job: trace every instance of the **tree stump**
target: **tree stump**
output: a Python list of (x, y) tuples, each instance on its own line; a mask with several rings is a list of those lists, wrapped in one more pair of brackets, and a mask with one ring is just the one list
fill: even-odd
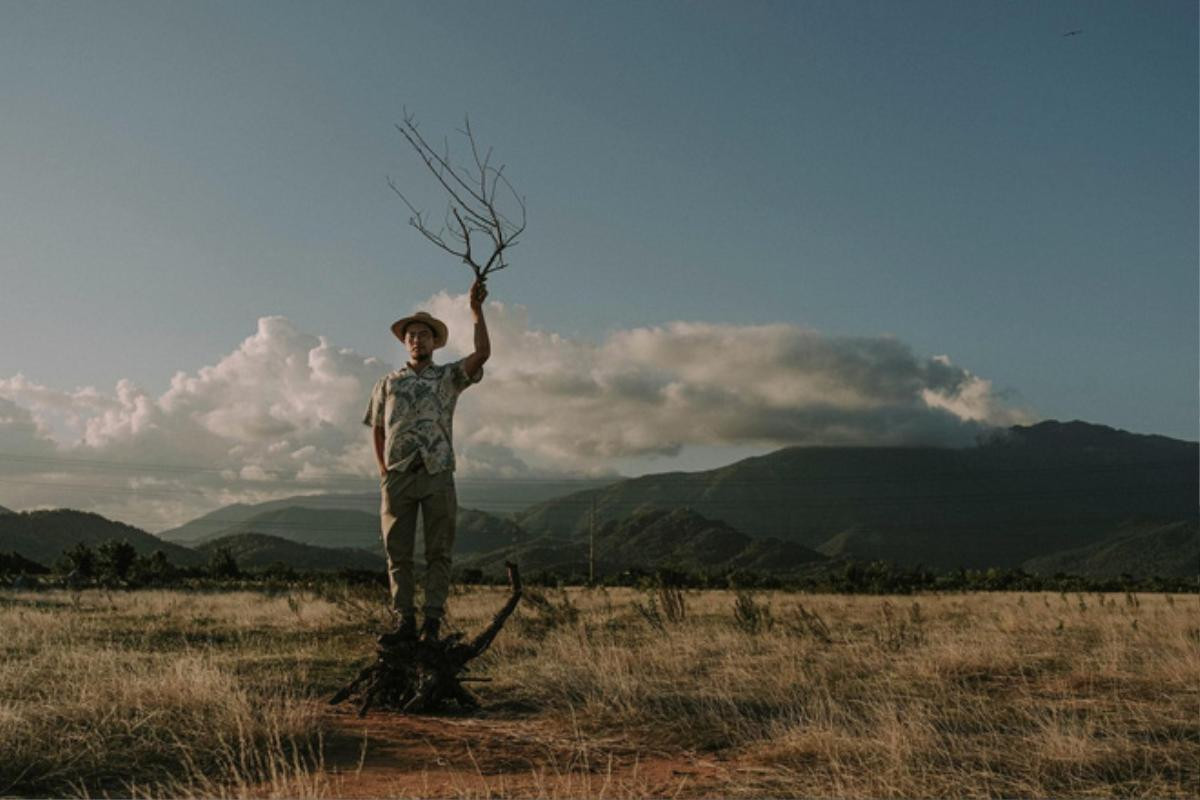
[(453, 701), (466, 710), (479, 708), (479, 700), (461, 683), (486, 679), (463, 675), (469, 662), (486, 651), (519, 602), (522, 590), (518, 567), (512, 563), (506, 563), (511, 595), (486, 629), (469, 641), (464, 641), (465, 634), (457, 632), (436, 640), (403, 640), (386, 643), (384, 637), (379, 637), (375, 661), (361, 670), (354, 679), (330, 699), (330, 704), (338, 704), (358, 693), (359, 697), (359, 717), (365, 716), (372, 707), (382, 707), (405, 712), (427, 713), (437, 710), (447, 701)]

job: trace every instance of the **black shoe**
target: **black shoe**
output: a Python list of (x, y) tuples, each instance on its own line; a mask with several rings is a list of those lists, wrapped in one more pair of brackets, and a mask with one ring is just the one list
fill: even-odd
[(441, 622), (440, 618), (433, 617), (425, 619), (421, 632), (421, 641), (439, 641), (440, 626)]
[(393, 632), (388, 633), (381, 635), (378, 639), (379, 644), (386, 647), (394, 646), (406, 642), (414, 642), (417, 638), (416, 618), (407, 616), (402, 618), (401, 622)]

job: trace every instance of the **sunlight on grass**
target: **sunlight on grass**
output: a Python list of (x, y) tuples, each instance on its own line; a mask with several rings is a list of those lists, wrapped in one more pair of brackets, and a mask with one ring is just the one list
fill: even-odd
[[(674, 773), (650, 777), (649, 759), (708, 758), (724, 795), (953, 796), (1194, 796), (1200, 781), (1200, 616), (1196, 597), (1032, 594), (975, 594), (899, 598), (760, 594), (762, 620), (750, 626), (734, 612), (741, 600), (732, 592), (687, 592), (670, 619), (647, 613), (646, 596), (633, 590), (546, 591), (544, 603), (524, 603), (479, 666), (494, 681), (478, 687), (491, 719), (537, 719), (543, 734), (579, 758), (551, 759), (520, 776), (476, 775), (473, 781), (429, 787), (431, 794), (513, 796), (645, 795), (665, 791)], [(296, 591), (282, 594), (88, 591), (9, 594), (0, 600), (0, 795), (336, 796), (345, 788), (326, 762), (325, 743), (331, 720), (323, 701), (373, 651), (369, 633), (388, 621), (372, 594)], [(503, 600), (503, 589), (456, 589), (450, 625), (474, 631), (484, 626)], [(684, 796), (707, 791), (683, 772), (679, 790)]]

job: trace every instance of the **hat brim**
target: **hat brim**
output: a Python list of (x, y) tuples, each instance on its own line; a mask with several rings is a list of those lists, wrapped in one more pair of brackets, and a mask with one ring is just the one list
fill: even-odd
[(392, 324), (391, 330), (396, 337), (403, 342), (405, 329), (413, 323), (420, 323), (429, 326), (434, 334), (433, 348), (437, 349), (445, 346), (448, 338), (448, 328), (442, 321), (424, 313), (420, 313), (397, 320)]

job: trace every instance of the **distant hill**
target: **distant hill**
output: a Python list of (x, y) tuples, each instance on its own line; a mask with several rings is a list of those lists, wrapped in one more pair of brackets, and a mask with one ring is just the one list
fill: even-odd
[[(345, 509), (292, 506), (281, 506), (277, 503), (262, 504), (269, 509), (247, 516), (241, 512), (253, 506), (238, 506), (233, 514), (241, 519), (230, 523), (216, 512), (176, 529), (176, 536), (191, 534), (200, 538), (189, 540), (193, 546), (200, 546), (217, 539), (240, 534), (262, 534), (304, 544), (330, 548), (352, 547), (382, 553), (382, 539), (376, 497), (374, 513)], [(491, 550), (525, 539), (523, 531), (510, 520), (472, 509), (459, 508), (454, 550), (456, 554)], [(418, 525), (418, 557), (423, 551), (423, 538)]]
[[(604, 571), (661, 566), (696, 572), (740, 567), (765, 572), (790, 571), (825, 559), (891, 562), (935, 569), (1006, 567), (1090, 575), (1191, 575), (1196, 566), (1200, 445), (1159, 436), (1141, 435), (1089, 423), (1050, 421), (996, 432), (973, 447), (791, 447), (708, 471), (665, 473), (607, 483), (539, 502), (512, 518), (460, 507), (455, 566), (496, 566), (513, 556), (526, 568), (586, 572), (588, 531), (594, 523), (598, 563)], [(354, 548), (379, 556), (378, 493), (304, 496), (261, 504), (224, 507), (165, 534), (176, 541), (199, 542), (251, 533), (315, 547)], [(0, 514), (0, 548), (49, 565), (73, 542), (126, 538), (142, 553), (161, 548), (178, 564), (204, 563), (208, 556), (171, 545), (137, 529), (80, 511)], [(494, 505), (513, 509), (528, 497), (556, 488), (590, 486), (571, 481), (530, 487), (482, 484)]]
[[(235, 504), (223, 507), (175, 528), (158, 533), (161, 538), (183, 544), (196, 543), (219, 536), (222, 532), (261, 514), (291, 508), (326, 510), (350, 510), (372, 515), (377, 519), (380, 505), (380, 493), (376, 490), (365, 493), (337, 493), (294, 496), (278, 500), (255, 504)], [(456, 478), (456, 489), (460, 505), (494, 515), (509, 515), (536, 503), (572, 492), (609, 485), (621, 479), (615, 477), (606, 479), (518, 480), (492, 480)]]
[(10, 553), (0, 552), (0, 576), (15, 575), (39, 575), (51, 572), (50, 568), (43, 564), (36, 562), (17, 553)]
[(976, 446), (958, 449), (922, 447), (792, 447), (709, 471), (646, 476), (544, 502), (518, 515), (517, 522), (533, 537), (579, 542), (586, 536), (593, 507), (598, 525), (643, 511), (687, 507), (753, 537), (771, 537), (819, 550), (825, 554), (939, 568), (1019, 566), (1030, 559), (1103, 541), (1131, 517), (1165, 523), (1196, 519), (1200, 455), (1197, 443), (1136, 434), (1087, 423), (1050, 421), (1001, 431)]
[(80, 541), (93, 548), (103, 542), (112, 539), (128, 541), (140, 555), (147, 555), (161, 549), (171, 562), (180, 566), (191, 566), (205, 563), (205, 557), (187, 548), (165, 541), (130, 525), (109, 520), (97, 514), (66, 509), (34, 511), (0, 515), (0, 551), (11, 551), (47, 566), (52, 566), (65, 551)]
[(1131, 522), (1103, 540), (1083, 547), (1031, 559), (1022, 566), (1033, 574), (1050, 575), (1060, 573), (1090, 577), (1118, 577), (1124, 574), (1134, 577), (1195, 578), (1200, 575), (1200, 522), (1194, 520), (1167, 523)]
[(457, 522), (454, 549), (455, 556), (464, 554), (485, 552), (526, 541), (529, 537), (522, 528), (510, 519), (481, 511), (460, 507)]
[(241, 569), (255, 570), (281, 563), (298, 570), (331, 571), (346, 569), (381, 571), (385, 569), (385, 560), (382, 553), (373, 553), (354, 548), (327, 548), (298, 543), (278, 536), (248, 533), (220, 537), (203, 544), (196, 549), (208, 560), (218, 548), (228, 548)]
[(2, 506), (0, 506), (0, 515), (1, 515), (16, 513)]
[(205, 530), (195, 526), (196, 520), (189, 524), (198, 536), (190, 541), (191, 545), (198, 548), (209, 542), (239, 534), (260, 534), (304, 544), (326, 547), (378, 548), (380, 536), (378, 516), (352, 510), (309, 508), (294, 506), (279, 507), (270, 503), (271, 508), (233, 521), (223, 521), (213, 515), (206, 517), (212, 525)]
[[(823, 555), (803, 546), (773, 538), (754, 538), (735, 530), (723, 522), (708, 519), (688, 509), (653, 510), (635, 514), (623, 520), (606, 522), (596, 531), (595, 544), (596, 567), (601, 574), (611, 574), (634, 568), (648, 570), (664, 568), (695, 574), (739, 569), (778, 574), (792, 573), (803, 567), (827, 560)], [(557, 540), (551, 537), (544, 537), (464, 561), (463, 565), (498, 572), (505, 560), (516, 560), (526, 571), (549, 570), (567, 573), (588, 574), (588, 542)]]

